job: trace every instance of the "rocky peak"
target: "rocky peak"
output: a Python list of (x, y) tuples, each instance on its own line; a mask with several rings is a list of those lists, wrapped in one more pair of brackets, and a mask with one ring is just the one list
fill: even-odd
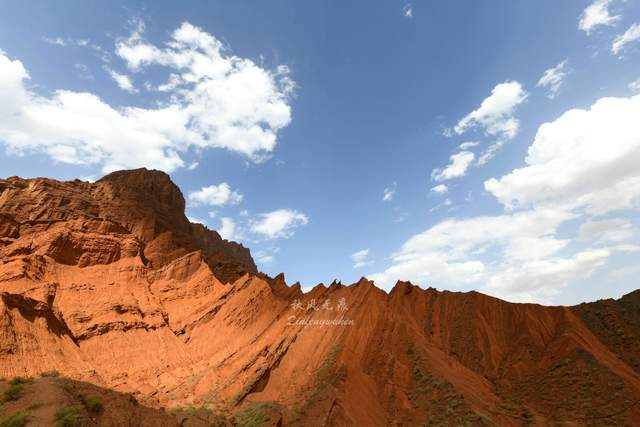
[[(222, 281), (232, 281), (247, 271), (254, 273), (257, 269), (248, 249), (237, 243), (223, 240), (217, 232), (189, 222), (184, 213), (185, 201), (181, 191), (163, 171), (141, 169), (112, 172), (94, 183), (79, 181), (60, 181), (43, 178), (25, 179), (13, 177), (0, 181), (0, 208), (2, 235), (14, 235), (9, 250), (22, 253), (41, 250), (43, 254), (56, 256), (59, 263), (89, 265), (116, 261), (125, 255), (140, 255), (143, 261), (153, 268), (158, 268), (190, 252), (201, 251), (204, 260)], [(43, 247), (34, 247), (18, 242), (21, 237), (35, 234)], [(86, 243), (98, 239), (93, 245)], [(40, 225), (34, 228), (34, 220)], [(105, 247), (110, 249), (104, 254)]]

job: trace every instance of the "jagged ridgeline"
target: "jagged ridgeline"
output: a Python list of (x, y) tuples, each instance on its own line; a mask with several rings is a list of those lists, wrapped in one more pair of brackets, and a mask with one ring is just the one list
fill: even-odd
[(178, 187), (162, 172), (140, 169), (111, 173), (95, 183), (15, 178), (0, 180), (0, 375), (6, 379), (0, 386), (4, 401), (0, 408), (0, 419), (23, 416), (43, 425), (56, 423), (56, 416), (74, 416), (87, 425), (123, 425), (123, 420), (135, 419), (135, 425), (290, 425), (317, 426), (514, 425), (640, 425), (640, 291), (617, 299), (570, 307), (547, 307), (531, 304), (513, 304), (477, 293), (440, 292), (400, 282), (387, 294), (364, 278), (349, 287), (335, 282), (329, 286), (319, 285), (304, 295), (298, 285), (288, 286), (283, 274), (273, 278), (258, 272), (247, 247), (222, 239), (216, 232), (186, 220), (184, 199)]

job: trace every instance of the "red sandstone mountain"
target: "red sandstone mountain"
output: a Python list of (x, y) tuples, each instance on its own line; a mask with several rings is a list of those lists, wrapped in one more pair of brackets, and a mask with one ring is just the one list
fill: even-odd
[[(79, 418), (82, 425), (303, 425), (307, 426), (524, 425), (640, 425), (640, 290), (624, 297), (571, 307), (547, 307), (531, 304), (513, 304), (477, 293), (440, 292), (399, 282), (388, 295), (364, 278), (354, 285), (319, 285), (304, 295), (298, 285), (288, 286), (282, 275), (272, 278), (258, 272), (248, 250), (185, 218), (183, 195), (164, 173), (142, 169), (112, 173), (95, 183), (12, 178), (0, 181), (0, 377), (35, 376), (54, 369), (70, 379), (40, 379), (24, 385), (24, 397), (0, 406), (0, 420), (18, 410), (26, 410), (39, 393), (49, 399), (40, 409), (32, 409), (32, 423), (53, 423), (53, 406), (74, 395), (70, 388), (90, 389), (104, 398), (103, 412)], [(158, 409), (189, 406), (212, 409), (220, 418), (179, 419)], [(120, 393), (130, 393), (141, 406), (135, 411)]]

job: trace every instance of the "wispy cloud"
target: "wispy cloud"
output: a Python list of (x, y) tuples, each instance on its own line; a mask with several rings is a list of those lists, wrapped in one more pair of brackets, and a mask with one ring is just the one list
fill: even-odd
[(412, 18), (413, 16), (413, 7), (411, 3), (407, 3), (402, 9), (403, 15), (407, 18)]
[(369, 255), (370, 249), (367, 248), (356, 252), (351, 255), (351, 258), (353, 262), (353, 268), (355, 269), (362, 268), (366, 266), (370, 265), (374, 262), (368, 259)]
[(568, 60), (565, 59), (556, 66), (546, 70), (538, 82), (537, 87), (547, 88), (547, 97), (550, 99), (554, 99), (558, 93), (565, 79), (572, 71), (568, 68)]
[(104, 68), (109, 74), (111, 78), (115, 81), (119, 88), (127, 92), (132, 93), (136, 93), (139, 91), (135, 87), (130, 77), (124, 74), (119, 73), (106, 67)]
[(384, 189), (383, 194), (383, 201), (389, 201), (393, 200), (394, 197), (397, 189), (397, 182), (394, 182), (392, 185)]
[(628, 28), (626, 32), (622, 34), (617, 36), (612, 45), (611, 52), (616, 55), (619, 55), (624, 48), (628, 45), (639, 40), (640, 40), (640, 23), (635, 23)]

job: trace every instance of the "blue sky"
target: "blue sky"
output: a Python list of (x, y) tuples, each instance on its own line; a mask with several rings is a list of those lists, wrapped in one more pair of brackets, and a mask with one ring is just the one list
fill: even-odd
[(0, 172), (4, 176), (95, 179), (114, 169), (144, 166), (166, 170), (186, 194), (188, 216), (250, 247), (261, 269), (307, 286), (339, 279), (348, 284), (365, 274), (387, 290), (400, 278), (441, 289), (477, 290), (514, 301), (568, 304), (605, 297), (616, 297), (637, 287), (639, 240), (640, 161), (640, 37), (640, 9), (637, 0), (446, 2), (373, 1), (361, 2), (232, 1), (152, 2), (17, 2), (4, 4), (0, 20)]

